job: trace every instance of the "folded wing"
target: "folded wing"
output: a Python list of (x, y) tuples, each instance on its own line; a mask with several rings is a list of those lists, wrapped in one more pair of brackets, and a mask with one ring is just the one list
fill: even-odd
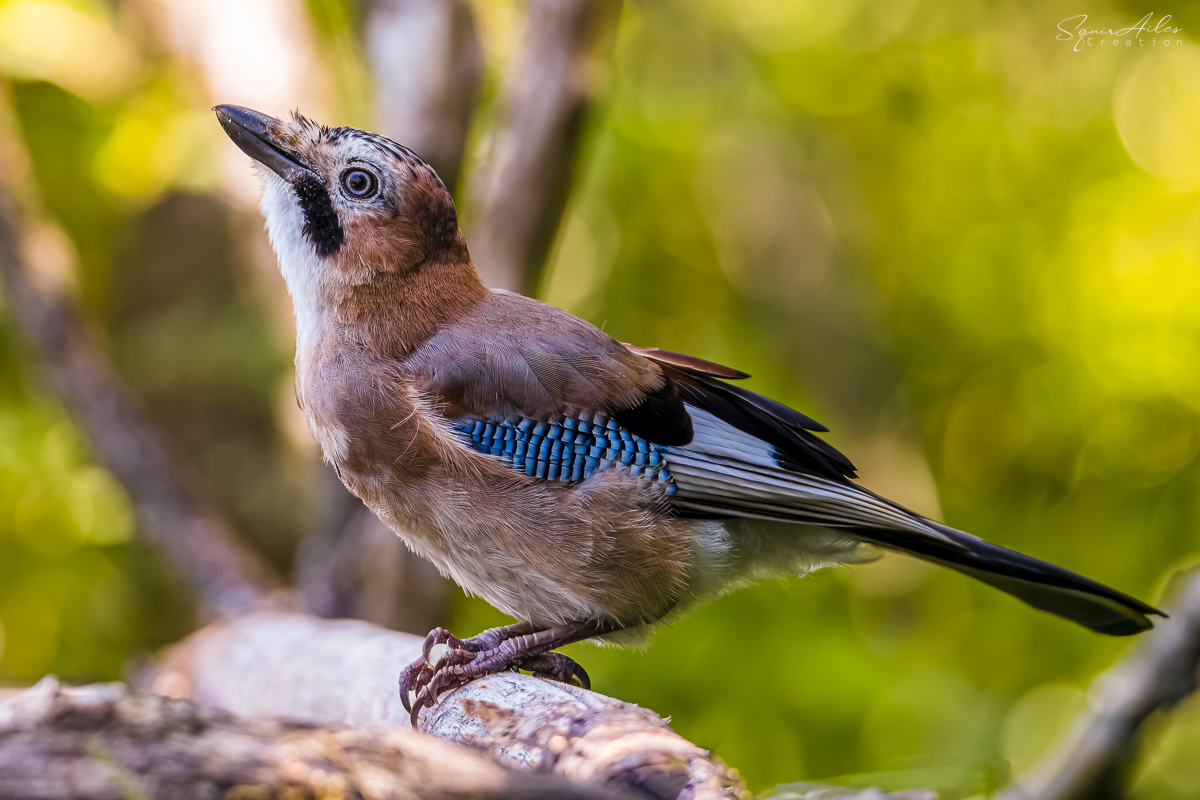
[(1127, 635), (1152, 627), (1147, 615), (1162, 613), (1136, 599), (1094, 581), (931, 521), (853, 483), (854, 465), (816, 434), (827, 429), (801, 413), (727, 381), (749, 377), (737, 370), (670, 351), (622, 346), (584, 321), (540, 303), (498, 292), (477, 313), (435, 337), (406, 363), (419, 386), (441, 409), (449, 426), (465, 446), (498, 459), (534, 479), (578, 483), (610, 469), (623, 469), (660, 491), (676, 515), (715, 519), (747, 517), (820, 525), (848, 530), (854, 537), (955, 569), (1000, 589), (1032, 605), (1106, 634)]

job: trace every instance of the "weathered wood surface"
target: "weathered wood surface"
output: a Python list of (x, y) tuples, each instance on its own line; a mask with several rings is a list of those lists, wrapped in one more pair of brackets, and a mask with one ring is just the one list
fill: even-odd
[(123, 684), (97, 684), (73, 689), (47, 677), (36, 686), (0, 705), (0, 796), (8, 800), (129, 800), (133, 798), (170, 798), (174, 800), (248, 800), (260, 798), (365, 798), (369, 800), (505, 800), (512, 799), (617, 800), (623, 795), (590, 785), (573, 783), (560, 777), (508, 770), (483, 754), (408, 730), (393, 728), (318, 728), (300, 724), (260, 720), (250, 721), (188, 701), (132, 692)]
[[(251, 718), (296, 720), (318, 725), (409, 727), (409, 716), (398, 698), (398, 672), (420, 654), (422, 639), (353, 620), (328, 620), (300, 614), (261, 612), (207, 626), (170, 650), (147, 685), (154, 691)], [(626, 790), (645, 797), (717, 798), (730, 796), (741, 785), (735, 773), (674, 732), (661, 717), (648, 710), (594, 692), (512, 673), (485, 678), (444, 696), (439, 707), (422, 711), (420, 730), (489, 753), (508, 766), (558, 774), (573, 781)]]

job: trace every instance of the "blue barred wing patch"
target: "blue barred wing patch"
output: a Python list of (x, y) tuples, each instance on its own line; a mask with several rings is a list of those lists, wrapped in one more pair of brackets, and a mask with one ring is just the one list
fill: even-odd
[(632, 434), (603, 413), (585, 414), (540, 422), (517, 415), (451, 420), (454, 432), (465, 445), (481, 453), (496, 457), (515, 469), (537, 478), (575, 483), (610, 469), (625, 469), (639, 479), (662, 487), (674, 507), (687, 516), (706, 518), (746, 517), (815, 524), (838, 528), (884, 528), (946, 539), (920, 518), (846, 480), (783, 467), (774, 446), (723, 421), (708, 412), (689, 406), (696, 436), (688, 446), (659, 445)]
[(636, 477), (663, 486), (667, 496), (677, 491), (664, 456), (665, 448), (632, 434), (603, 413), (585, 414), (576, 417), (561, 417), (548, 422), (536, 421), (517, 415), (484, 419), (469, 417), (451, 421), (455, 432), (465, 445), (483, 454), (499, 457), (512, 467), (534, 477), (572, 482), (582, 481), (594, 474), (616, 467), (627, 469)]

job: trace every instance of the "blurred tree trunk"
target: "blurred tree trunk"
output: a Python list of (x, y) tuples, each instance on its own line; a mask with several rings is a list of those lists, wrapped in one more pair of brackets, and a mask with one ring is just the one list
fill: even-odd
[[(299, 448), (287, 436), (301, 414), (291, 399), (290, 376), (294, 351), (291, 305), (256, 210), (261, 185), (241, 151), (218, 148), (220, 193), (170, 192), (144, 209), (128, 211), (107, 252), (108, 267), (84, 310), (100, 329), (108, 361), (135, 395), (165, 448), (174, 454), (174, 468), (183, 482), (282, 575), (291, 569), (296, 546), (314, 507), (306, 490), (315, 461), (309, 435)], [(132, 0), (122, 6), (155, 51), (164, 51), (195, 74), (211, 102), (234, 102), (282, 114), (296, 105), (315, 115), (321, 114), (328, 85), (320, 66), (305, 0), (240, 4), (233, 0), (159, 3), (152, 0)], [(272, 53), (269, 65), (261, 63), (262, 52)]]
[(374, 0), (370, 3), (364, 35), (375, 84), (377, 130), (410, 148), (433, 167), (452, 192), (456, 186), (483, 66), (482, 53), (471, 8), (464, 0)]
[(480, 274), (487, 286), (535, 294), (539, 276), (559, 226), (568, 197), (588, 109), (604, 78), (621, 8), (621, 0), (531, 0), (527, 3), (522, 46), (506, 76), (501, 122), (485, 163), (472, 178), (473, 222), (470, 227), (471, 251)]
[(255, 553), (246, 548), (223, 518), (203, 501), (183, 478), (161, 433), (149, 423), (140, 402), (125, 386), (91, 334), (70, 291), (67, 276), (74, 270), (74, 264), (53, 264), (47, 249), (36, 244), (39, 236), (65, 237), (51, 222), (32, 218), (40, 203), (29, 166), (10, 113), (6, 90), (0, 102), (0, 280), (8, 309), (27, 340), (32, 343), (54, 387), (91, 443), (97, 458), (123, 484), (139, 516), (143, 532), (168, 554), (205, 612), (218, 616), (240, 613), (262, 605), (280, 585)]

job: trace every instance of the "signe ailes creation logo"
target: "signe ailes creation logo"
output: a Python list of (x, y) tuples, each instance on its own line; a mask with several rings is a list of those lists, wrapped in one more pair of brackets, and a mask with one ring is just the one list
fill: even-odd
[(1057, 40), (1073, 42), (1073, 51), (1078, 52), (1087, 47), (1161, 47), (1182, 46), (1182, 39), (1172, 39), (1171, 35), (1180, 33), (1183, 28), (1171, 25), (1171, 15), (1164, 15), (1156, 21), (1152, 12), (1147, 14), (1135, 24), (1116, 29), (1105, 27), (1091, 28), (1087, 26), (1088, 15), (1082, 14), (1069, 17), (1059, 22)]

